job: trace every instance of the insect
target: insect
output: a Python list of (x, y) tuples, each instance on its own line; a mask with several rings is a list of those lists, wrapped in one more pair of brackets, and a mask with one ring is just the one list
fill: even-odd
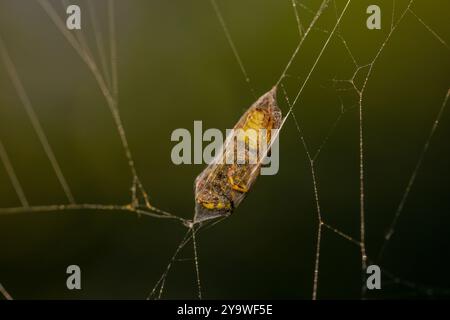
[[(266, 136), (248, 134), (240, 136), (229, 135), (226, 140), (220, 153), (197, 177), (194, 184), (195, 202), (195, 214), (193, 223), (199, 223), (207, 220), (230, 215), (242, 201), (250, 190), (260, 172), (262, 160), (269, 150), (264, 154), (260, 151), (258, 142), (264, 139), (269, 147), (272, 136), (271, 130), (280, 128), (282, 116), (276, 100), (276, 87), (273, 87), (270, 91), (261, 96), (241, 117), (234, 127), (232, 132), (236, 132), (239, 128), (242, 132), (262, 132)], [(240, 141), (245, 146), (244, 150), (237, 148)], [(257, 157), (256, 163), (248, 160), (253, 156)], [(244, 163), (237, 161), (240, 157), (245, 159)], [(226, 159), (232, 159), (231, 163)]]

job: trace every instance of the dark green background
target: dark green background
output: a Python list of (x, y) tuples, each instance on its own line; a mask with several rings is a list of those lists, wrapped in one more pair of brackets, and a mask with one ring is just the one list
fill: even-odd
[[(187, 218), (193, 217), (193, 182), (203, 165), (172, 165), (170, 133), (177, 128), (193, 128), (193, 120), (202, 120), (205, 128), (230, 128), (255, 99), (243, 77), (209, 1), (204, 0), (150, 1), (116, 1), (117, 14), (120, 110), (136, 165), (153, 205)], [(16, 299), (53, 298), (145, 298), (161, 274), (185, 231), (178, 223), (119, 212), (110, 213), (77, 211), (0, 216), (0, 281)], [(123, 150), (109, 110), (89, 70), (35, 1), (0, 0), (0, 31), (78, 203), (128, 203), (131, 180)], [(317, 225), (310, 167), (293, 121), (289, 119), (280, 136), (280, 172), (275, 176), (262, 176), (233, 216), (199, 235), (197, 242), (204, 298), (311, 298)], [(363, 109), (364, 123), (367, 245), (369, 257), (375, 257), (450, 84), (450, 53), (412, 14), (407, 14), (377, 61), (367, 87)], [(324, 221), (358, 239), (359, 235), (359, 155), (357, 94), (334, 90), (332, 79), (349, 79), (355, 69), (338, 37), (334, 36), (294, 109), (311, 150), (318, 148), (340, 111), (342, 100), (347, 111), (321, 152), (316, 164), (321, 209)], [(403, 279), (434, 288), (431, 297), (441, 297), (450, 285), (448, 269), (450, 248), (449, 153), (450, 114), (447, 109), (436, 132), (381, 266)], [(267, 91), (278, 79), (299, 40), (294, 13), (289, 0), (222, 1), (218, 3), (258, 96)], [(30, 202), (35, 205), (65, 203), (65, 197), (1, 62), (0, 67), (0, 135)], [(360, 248), (325, 229), (322, 239), (318, 298), (360, 298), (361, 281)], [(339, 29), (360, 65), (370, 63), (389, 31), (393, 1), (352, 1)], [(333, 5), (327, 9), (305, 43), (283, 82), (292, 101), (328, 35), (320, 30), (331, 30), (336, 20)], [(176, 263), (168, 279), (164, 298), (196, 298), (195, 270), (192, 260)], [(449, 1), (416, 1), (412, 9), (445, 40), (450, 42)], [(384, 282), (382, 290), (368, 295), (377, 298), (425, 296), (423, 292)], [(20, 205), (3, 167), (0, 171), (0, 208)], [(82, 269), (82, 291), (66, 290), (66, 266), (77, 263)], [(382, 30), (368, 30), (365, 25), (366, 7), (377, 3), (382, 9)], [(83, 31), (89, 39), (91, 50), (95, 49), (85, 1), (75, 1), (82, 6)], [(104, 1), (95, 2), (106, 41), (106, 7)], [(306, 27), (313, 15), (300, 8), (300, 16)], [(316, 12), (320, 2), (309, 0), (301, 2)], [(408, 1), (396, 0), (396, 19)], [(193, 258), (192, 246), (186, 246), (181, 258)], [(58, 0), (51, 2), (62, 16), (65, 10)], [(288, 106), (281, 95), (280, 104), (285, 114)], [(339, 11), (346, 1), (337, 0)], [(365, 74), (357, 76), (359, 86)]]

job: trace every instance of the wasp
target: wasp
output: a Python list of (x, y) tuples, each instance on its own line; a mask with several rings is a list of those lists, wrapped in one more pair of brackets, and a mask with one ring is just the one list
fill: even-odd
[[(276, 100), (276, 87), (273, 87), (270, 91), (261, 96), (241, 117), (231, 132), (244, 132), (244, 135), (229, 134), (221, 150), (216, 158), (197, 176), (194, 184), (195, 202), (195, 214), (193, 223), (200, 223), (207, 220), (231, 215), (246, 196), (260, 173), (263, 158), (270, 151), (270, 147), (265, 154), (258, 148), (264, 139), (269, 147), (272, 136), (272, 129), (279, 129), (282, 121), (282, 114)], [(240, 142), (246, 148), (238, 148)], [(249, 161), (256, 157), (257, 161)]]

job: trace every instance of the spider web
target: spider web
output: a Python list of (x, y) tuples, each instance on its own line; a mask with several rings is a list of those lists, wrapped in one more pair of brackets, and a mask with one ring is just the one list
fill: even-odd
[[(400, 1), (393, 0), (389, 29), (375, 52), (364, 63), (355, 55), (341, 28), (354, 1), (323, 0), (317, 6), (297, 0), (289, 0), (298, 33), (298, 43), (287, 61), (275, 83), (279, 88), (279, 100), (284, 99), (287, 106), (282, 124), (282, 133), (288, 121), (292, 121), (301, 147), (306, 155), (311, 179), (317, 223), (311, 298), (317, 300), (320, 287), (323, 239), (327, 232), (337, 235), (341, 240), (354, 245), (359, 252), (361, 276), (361, 297), (366, 298), (366, 269), (369, 264), (380, 264), (384, 277), (383, 285), (393, 283), (413, 291), (429, 295), (448, 294), (448, 290), (419, 284), (402, 278), (385, 269), (382, 262), (416, 180), (447, 106), (450, 93), (450, 88), (442, 94), (441, 102), (399, 201), (379, 251), (367, 251), (366, 215), (366, 175), (365, 110), (368, 86), (376, 73), (379, 61), (388, 48), (398, 28), (410, 17), (422, 26), (448, 53), (449, 45), (414, 9), (415, 0), (409, 0), (400, 6)], [(113, 0), (107, 1), (108, 31), (108, 48), (105, 43), (97, 18), (97, 8), (87, 0), (89, 16), (95, 41), (96, 55), (92, 52), (86, 35), (82, 32), (69, 32), (55, 7), (47, 0), (38, 0), (39, 4), (92, 74), (101, 92), (114, 122), (128, 166), (131, 179), (129, 202), (122, 204), (80, 203), (73, 194), (50, 144), (33, 105), (32, 99), (27, 92), (5, 42), (0, 36), (0, 54), (4, 66), (62, 189), (67, 199), (66, 203), (37, 206), (30, 204), (4, 145), (0, 139), (0, 156), (6, 172), (21, 204), (19, 207), (0, 208), (0, 215), (77, 210), (110, 211), (123, 211), (159, 219), (174, 220), (186, 228), (185, 234), (156, 283), (152, 287), (147, 298), (158, 299), (164, 297), (167, 280), (175, 263), (185, 260), (179, 256), (187, 244), (191, 243), (198, 298), (202, 298), (201, 266), (199, 258), (197, 234), (216, 225), (221, 219), (201, 228), (191, 225), (190, 220), (154, 206), (136, 167), (119, 110), (119, 78), (117, 69), (116, 14)], [(358, 112), (358, 141), (359, 211), (357, 215), (359, 236), (353, 236), (329, 222), (327, 215), (323, 213), (317, 163), (339, 124), (353, 108)], [(338, 41), (353, 66), (348, 79), (332, 79), (332, 85), (341, 103), (340, 112), (317, 147), (313, 148), (304, 131), (302, 118), (297, 114), (302, 102), (302, 98), (330, 45), (334, 41)], [(241, 56), (218, 1), (209, 0), (233, 55), (252, 96), (257, 97), (255, 82)], [(304, 46), (318, 33), (325, 36), (313, 55), (311, 63), (302, 76), (292, 76), (292, 70)], [(334, 12), (334, 19), (327, 30), (318, 26), (326, 12)], [(347, 106), (340, 93), (353, 94), (353, 106)], [(7, 290), (0, 283), (0, 291), (6, 299), (13, 299)], [(70, 3), (62, 1), (64, 8)], [(291, 81), (297, 82), (292, 86)]]

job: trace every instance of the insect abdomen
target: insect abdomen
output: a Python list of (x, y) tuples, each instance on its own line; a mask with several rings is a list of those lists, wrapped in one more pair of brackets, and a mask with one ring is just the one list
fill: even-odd
[[(261, 162), (265, 155), (261, 153), (260, 147), (261, 131), (265, 135), (264, 140), (270, 146), (271, 130), (280, 128), (281, 122), (281, 112), (277, 105), (276, 98), (276, 86), (273, 89), (262, 96), (244, 113), (234, 128), (234, 132), (240, 130), (245, 134), (228, 137), (224, 147), (224, 152), (202, 171), (195, 181), (195, 197), (196, 203), (194, 223), (200, 222), (217, 217), (229, 215), (243, 200), (260, 173)], [(245, 145), (244, 149), (238, 149), (239, 142)], [(256, 157), (256, 162), (249, 162), (251, 156)], [(243, 163), (238, 161), (239, 157), (244, 159)], [(231, 157), (232, 163), (227, 162)]]

